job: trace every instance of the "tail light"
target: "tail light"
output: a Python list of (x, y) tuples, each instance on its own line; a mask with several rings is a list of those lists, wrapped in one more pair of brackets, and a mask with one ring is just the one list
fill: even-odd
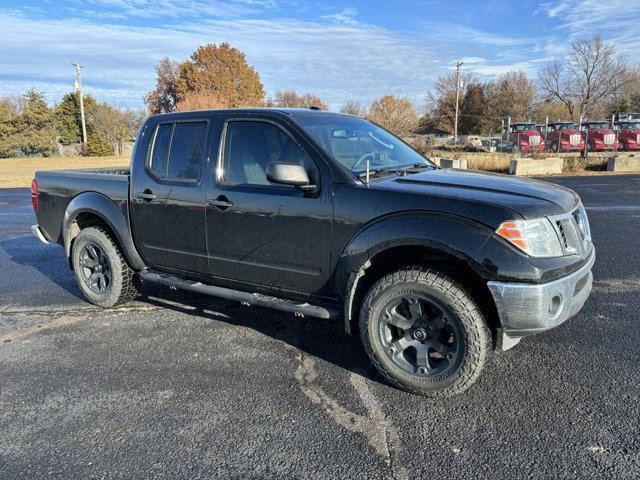
[(35, 212), (37, 212), (39, 207), (38, 198), (38, 183), (36, 179), (32, 179), (31, 189), (32, 205)]

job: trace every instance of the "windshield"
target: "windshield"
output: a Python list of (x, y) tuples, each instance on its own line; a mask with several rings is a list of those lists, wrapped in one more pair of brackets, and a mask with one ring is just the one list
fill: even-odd
[(561, 124), (556, 124), (555, 127), (556, 130), (576, 130), (576, 125), (572, 123), (563, 123)]
[(421, 155), (399, 139), (385, 130), (361, 118), (338, 115), (302, 115), (293, 115), (297, 124), (301, 126), (323, 149), (338, 162), (348, 169), (357, 174), (365, 172), (369, 161), (370, 170), (399, 168), (415, 165), (434, 165)]
[(515, 126), (518, 131), (527, 130), (534, 130), (536, 129), (536, 125), (534, 124), (516, 124)]
[(640, 122), (626, 122), (621, 124), (622, 129), (628, 130), (631, 129), (637, 130), (636, 129), (640, 130)]
[(587, 126), (590, 129), (609, 129), (609, 124), (606, 122), (594, 122), (592, 123), (588, 123)]

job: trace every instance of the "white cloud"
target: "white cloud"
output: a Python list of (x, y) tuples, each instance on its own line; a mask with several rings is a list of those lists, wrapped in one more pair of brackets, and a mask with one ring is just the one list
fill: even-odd
[(356, 8), (350, 7), (352, 8), (347, 8), (338, 13), (329, 15), (324, 15), (320, 18), (328, 19), (342, 24), (349, 25), (357, 25), (358, 21), (354, 18), (357, 14)]
[[(356, 8), (334, 9), (287, 0), (184, 0), (92, 0), (69, 3), (79, 10), (60, 7), (56, 13), (69, 17), (58, 20), (48, 19), (42, 9), (0, 10), (0, 44), (2, 48), (2, 68), (0, 72), (0, 96), (21, 93), (32, 86), (45, 91), (50, 101), (56, 101), (72, 88), (74, 71), (69, 62), (76, 61), (82, 64), (85, 89), (99, 99), (140, 107), (143, 95), (155, 86), (155, 66), (164, 55), (184, 61), (198, 45), (227, 42), (246, 53), (248, 63), (257, 68), (269, 96), (282, 89), (313, 92), (336, 110), (349, 99), (367, 103), (385, 94), (406, 94), (420, 107), (437, 77), (455, 67), (456, 60), (464, 61), (463, 69), (477, 73), (481, 80), (489, 80), (506, 71), (522, 69), (533, 79), (540, 65), (552, 58), (566, 55), (573, 39), (599, 32), (634, 62), (640, 45), (640, 14), (628, 9), (627, 0), (576, 0), (548, 1), (540, 5), (536, 14), (548, 19), (549, 28), (519, 36), (499, 34), (500, 29), (488, 32), (463, 24), (443, 21), (414, 24), (414, 30), (395, 31), (358, 22)], [(314, 20), (267, 19), (255, 12), (283, 12), (295, 8)], [(136, 26), (141, 20), (150, 26), (152, 17), (157, 20), (154, 27)]]
[(26, 18), (0, 12), (0, 42), (6, 49), (0, 80), (0, 95), (22, 93), (14, 90), (18, 84), (44, 85), (50, 101), (59, 99), (59, 92), (71, 91), (74, 71), (69, 62), (76, 61), (83, 65), (83, 81), (86, 90), (101, 100), (128, 99), (131, 106), (140, 106), (141, 96), (155, 86), (155, 65), (165, 55), (178, 60), (186, 59), (198, 45), (227, 41), (247, 54), (248, 63), (256, 67), (269, 94), (273, 95), (278, 88), (313, 92), (336, 109), (351, 98), (367, 103), (382, 95), (411, 93), (411, 99), (421, 106), (426, 92), (439, 73), (431, 61), (436, 58), (433, 50), (417, 39), (372, 26), (314, 23), (288, 19), (278, 20), (212, 20), (160, 28), (141, 28), (100, 24), (89, 20), (67, 19), (63, 21)]

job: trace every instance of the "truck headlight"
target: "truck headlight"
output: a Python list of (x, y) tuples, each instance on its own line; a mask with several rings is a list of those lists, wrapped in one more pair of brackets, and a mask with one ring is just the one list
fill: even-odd
[(521, 220), (514, 220), (503, 222), (496, 231), (498, 235), (529, 255), (533, 257), (558, 257), (563, 255), (562, 247), (559, 239), (552, 225), (548, 219), (544, 218), (539, 219)]

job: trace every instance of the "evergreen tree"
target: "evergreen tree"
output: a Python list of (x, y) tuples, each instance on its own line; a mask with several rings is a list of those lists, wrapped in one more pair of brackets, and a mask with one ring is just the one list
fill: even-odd
[(114, 150), (111, 144), (95, 131), (88, 135), (87, 150), (87, 155), (92, 156), (109, 156), (114, 155)]
[(16, 122), (17, 118), (17, 114), (10, 104), (5, 98), (0, 101), (0, 158), (5, 158), (15, 156), (17, 152), (18, 148), (17, 127)]
[[(81, 111), (80, 110), (79, 96), (77, 92), (71, 92), (64, 95), (61, 102), (55, 106), (55, 123), (58, 136), (58, 141), (63, 145), (67, 145), (75, 143), (81, 143), (82, 139)], [(83, 95), (83, 103), (85, 111), (85, 118), (88, 118), (95, 107), (96, 103), (90, 93)], [(90, 135), (91, 126), (87, 123), (87, 135)]]
[(460, 110), (459, 133), (464, 135), (473, 134), (479, 134), (484, 133), (487, 125), (488, 112), (489, 108), (483, 90), (482, 85), (478, 83), (470, 85), (463, 99)]
[(26, 155), (38, 155), (49, 156), (56, 150), (56, 134), (54, 124), (54, 114), (45, 101), (43, 94), (32, 89), (25, 94), (26, 102), (24, 109), (17, 121), (19, 141), (22, 152)]

